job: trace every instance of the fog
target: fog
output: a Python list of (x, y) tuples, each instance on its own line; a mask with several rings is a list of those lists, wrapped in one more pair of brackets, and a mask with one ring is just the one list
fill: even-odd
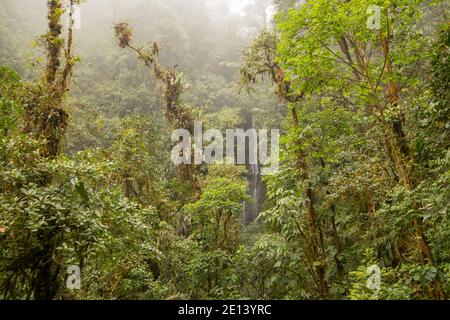
[[(131, 24), (135, 30), (136, 40), (141, 42), (157, 40), (163, 48), (171, 53), (165, 55), (173, 64), (176, 59), (180, 65), (180, 55), (192, 54), (191, 59), (199, 59), (198, 64), (205, 59), (204, 54), (223, 56), (227, 46), (234, 45), (233, 51), (228, 58), (234, 61), (238, 58), (240, 52), (250, 40), (269, 20), (270, 2), (266, 0), (253, 1), (249, 0), (238, 1), (234, 0), (193, 0), (189, 1), (177, 0), (91, 0), (81, 4), (78, 16), (80, 29), (76, 31), (77, 51), (81, 57), (87, 58), (93, 56), (97, 58), (104, 53), (105, 49), (114, 45), (113, 24), (121, 21), (125, 21)], [(0, 38), (5, 45), (14, 42), (16, 60), (22, 60), (31, 59), (33, 53), (33, 43), (45, 32), (46, 22), (46, 1), (28, 0), (0, 0), (1, 7), (0, 12), (1, 17), (0, 26), (4, 31)], [(15, 67), (23, 70), (24, 64), (19, 62)], [(5, 55), (1, 55), (0, 62), (6, 59)], [(234, 43), (230, 43), (231, 38)]]

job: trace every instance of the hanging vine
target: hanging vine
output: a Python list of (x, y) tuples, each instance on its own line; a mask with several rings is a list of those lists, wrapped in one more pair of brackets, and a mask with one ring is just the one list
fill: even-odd
[[(157, 42), (151, 42), (147, 45), (140, 47), (136, 47), (132, 44), (133, 32), (130, 26), (125, 22), (121, 22), (114, 26), (116, 36), (119, 41), (119, 48), (128, 48), (134, 51), (137, 55), (138, 59), (144, 63), (148, 68), (152, 69), (155, 76), (162, 84), (164, 108), (164, 113), (166, 120), (170, 123), (177, 129), (187, 129), (192, 135), (194, 132), (194, 121), (191, 108), (182, 102), (181, 97), (184, 91), (184, 79), (182, 74), (176, 71), (176, 66), (171, 68), (167, 68), (158, 63), (157, 59), (160, 51)], [(182, 181), (189, 182), (194, 190), (198, 190), (198, 186), (195, 177), (193, 165), (180, 165), (180, 177)]]

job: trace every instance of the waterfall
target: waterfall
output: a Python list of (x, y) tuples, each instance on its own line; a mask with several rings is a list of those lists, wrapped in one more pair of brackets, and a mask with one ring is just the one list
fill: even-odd
[[(244, 203), (243, 210), (243, 221), (246, 226), (253, 223), (258, 216), (260, 214), (265, 197), (265, 190), (261, 175), (261, 166), (259, 162), (256, 164), (250, 164), (246, 167), (248, 172), (247, 177), (249, 185), (249, 195), (251, 196), (251, 200)], [(252, 121), (252, 128), (256, 128), (255, 116), (253, 116)]]

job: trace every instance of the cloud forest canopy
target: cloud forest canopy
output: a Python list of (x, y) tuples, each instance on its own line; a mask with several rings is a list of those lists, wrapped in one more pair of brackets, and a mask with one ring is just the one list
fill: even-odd
[[(237, 5), (227, 0), (151, 0), (38, 0), (0, 0), (0, 297), (4, 299), (112, 299), (129, 300), (226, 299), (367, 300), (376, 299), (447, 300), (450, 293), (450, 151), (450, 30), (448, 1), (430, 0), (307, 0), (247, 0)], [(175, 129), (193, 130), (193, 121), (201, 121), (206, 129), (253, 128), (282, 130), (278, 173), (262, 178), (260, 165), (175, 165), (171, 160), (171, 133)], [(79, 286), (70, 286), (68, 270), (80, 270)]]

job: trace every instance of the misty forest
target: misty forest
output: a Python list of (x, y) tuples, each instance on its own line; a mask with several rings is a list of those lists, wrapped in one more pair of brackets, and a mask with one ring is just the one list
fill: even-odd
[[(27, 300), (447, 300), (450, 296), (450, 38), (449, 1), (438, 0), (57, 0), (0, 0), (0, 300)], [(264, 163), (228, 162), (175, 164), (171, 159), (175, 143), (171, 134), (178, 128), (193, 133), (196, 122), (202, 121), (204, 131), (211, 129), (224, 133), (228, 129), (280, 130), (278, 171), (263, 176)]]

